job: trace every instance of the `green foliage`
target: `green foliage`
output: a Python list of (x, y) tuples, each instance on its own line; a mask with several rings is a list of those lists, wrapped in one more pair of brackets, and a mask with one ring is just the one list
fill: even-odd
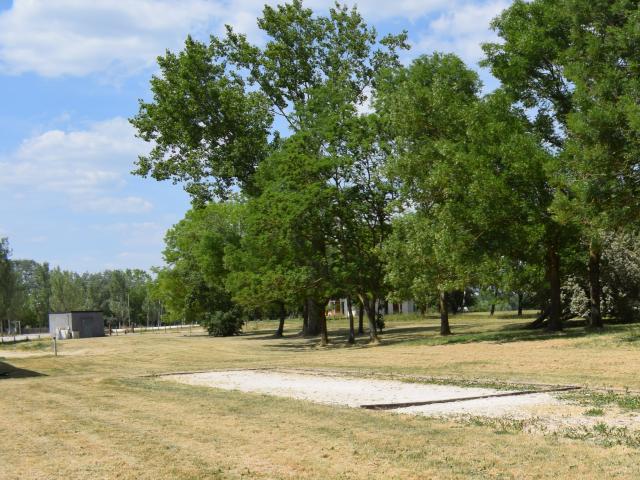
[(590, 408), (584, 412), (584, 415), (589, 416), (603, 416), (604, 414), (604, 410), (600, 408)]
[(242, 310), (237, 307), (235, 307), (227, 311), (215, 311), (205, 313), (202, 320), (202, 326), (208, 331), (209, 335), (216, 336), (232, 336), (240, 333), (245, 320)]
[(255, 177), (259, 193), (248, 201), (248, 233), (241, 248), (229, 260), (233, 270), (229, 284), (237, 299), (247, 305), (263, 306), (275, 302), (299, 305), (307, 297), (322, 306), (334, 295), (349, 293), (368, 299), (368, 306), (383, 295), (383, 271), (378, 252), (389, 223), (386, 210), (388, 191), (381, 180), (381, 150), (376, 148), (376, 125), (358, 114), (358, 108), (367, 105), (367, 91), (373, 88), (378, 71), (399, 65), (397, 51), (405, 47), (406, 34), (378, 39), (375, 30), (367, 26), (357, 10), (337, 5), (325, 16), (316, 16), (299, 1), (273, 8), (267, 6), (257, 24), (269, 37), (263, 48), (250, 45), (245, 37), (228, 30), (227, 38), (216, 43), (227, 52), (229, 60), (249, 72), (249, 78), (270, 101), (273, 110), (285, 120), (291, 133), (287, 139), (274, 143), (272, 153), (260, 164)]
[(396, 150), (389, 170), (399, 179), (401, 198), (408, 213), (396, 219), (392, 237), (386, 246), (390, 284), (394, 286), (396, 298), (411, 296), (427, 303), (440, 292), (462, 290), (468, 285), (507, 283), (506, 272), (518, 266), (541, 261), (540, 243), (545, 231), (544, 225), (550, 198), (543, 169), (546, 155), (539, 147), (537, 137), (529, 132), (524, 115), (511, 107), (508, 97), (501, 91), (484, 98), (479, 97), (480, 85), (476, 75), (454, 56), (435, 54), (430, 57), (421, 57), (409, 67), (390, 76), (378, 102), (394, 135)]
[(189, 211), (184, 218), (168, 231), (165, 238), (166, 246), (163, 255), (168, 266), (157, 271), (158, 276), (154, 296), (162, 301), (169, 319), (175, 321), (200, 322), (211, 312), (218, 311), (226, 312), (234, 306), (230, 293), (225, 286), (228, 270), (224, 262), (225, 250), (239, 245), (242, 229), (242, 211), (245, 207), (236, 201), (222, 204), (212, 203), (203, 208), (195, 208)]
[[(602, 313), (607, 316), (614, 317), (621, 321), (630, 321), (637, 320), (640, 316), (640, 239), (637, 233), (622, 233), (602, 232), (602, 237), (604, 241), (602, 249), (601, 274), (602, 298)], [(578, 271), (577, 274), (571, 275), (566, 280), (563, 290), (568, 311), (579, 317), (588, 318), (590, 311), (588, 280), (582, 272)]]
[(131, 121), (141, 138), (155, 145), (148, 156), (140, 156), (135, 173), (144, 176), (150, 175), (157, 180), (169, 180), (185, 183), (185, 189), (197, 203), (201, 204), (216, 197), (226, 198), (232, 186), (237, 184), (250, 190), (252, 176), (257, 166), (268, 151), (268, 138), (272, 118), (265, 97), (259, 92), (247, 90), (245, 83), (238, 75), (228, 73), (225, 60), (220, 57), (221, 53), (214, 44), (207, 46), (188, 37), (183, 51), (176, 55), (170, 51), (158, 59), (160, 74), (151, 80), (153, 102), (140, 102), (140, 111)]
[[(460, 303), (454, 296), (471, 286), (506, 302), (514, 297), (541, 307), (550, 302), (552, 327), (559, 328), (561, 279), (577, 307), (585, 263), (584, 244), (589, 243), (598, 262), (608, 233), (637, 220), (638, 95), (636, 10), (632, 1), (592, 2), (585, 0), (517, 0), (491, 24), (501, 41), (484, 45), (485, 63), (503, 84), (495, 92), (483, 96), (479, 76), (452, 53), (421, 56), (406, 67), (400, 64), (398, 52), (406, 47), (406, 33), (379, 38), (356, 10), (338, 4), (325, 15), (317, 15), (298, 0), (280, 6), (266, 6), (257, 22), (266, 40), (257, 46), (228, 26), (225, 36), (211, 38), (208, 44), (187, 38), (183, 51), (159, 57), (160, 74), (151, 79), (152, 102), (141, 102), (139, 114), (131, 120), (141, 138), (154, 144), (151, 154), (139, 159), (136, 174), (183, 183), (197, 206), (166, 235), (166, 261), (150, 294), (166, 306), (168, 318), (194, 320), (216, 317), (242, 306), (246, 312), (298, 310), (301, 304), (322, 306), (339, 295), (359, 299), (375, 326), (377, 299), (415, 299), (420, 305)], [(616, 313), (638, 309), (619, 285), (635, 275), (626, 269), (618, 253), (603, 257), (603, 278)], [(286, 132), (277, 132), (278, 121), (286, 123)], [(113, 294), (110, 309), (118, 311), (118, 303)]]
[(16, 294), (17, 280), (13, 265), (10, 259), (11, 251), (7, 238), (0, 238), (0, 331), (4, 321), (9, 321), (14, 309), (16, 300)]
[(84, 308), (85, 300), (81, 275), (75, 272), (63, 270), (56, 266), (51, 272), (51, 294), (50, 305), (53, 312), (68, 312), (74, 310), (81, 310)]
[(16, 307), (13, 313), (13, 319), (20, 321), (22, 326), (42, 326), (47, 324), (50, 307), (51, 290), (49, 266), (47, 263), (40, 264), (32, 260), (12, 260), (17, 282), (16, 295)]
[(403, 203), (409, 212), (395, 220), (393, 234), (386, 244), (388, 278), (395, 291), (396, 298), (415, 298), (422, 302), (442, 292), (464, 288), (469, 282), (471, 264), (466, 262), (467, 246), (473, 244), (469, 236), (453, 218), (452, 202), (459, 194), (458, 183), (451, 180), (461, 142), (465, 136), (465, 118), (472, 102), (476, 102), (480, 85), (476, 74), (468, 70), (456, 56), (435, 54), (431, 57), (422, 56), (407, 68), (401, 68), (387, 74), (383, 81), (377, 107), (382, 113), (383, 119), (393, 134), (394, 156), (390, 164), (390, 171), (398, 180)]
[(484, 46), (487, 57), (484, 63), (502, 83), (514, 102), (524, 105), (536, 118), (532, 125), (541, 135), (554, 161), (546, 163), (554, 194), (552, 211), (556, 220), (580, 229), (584, 245), (589, 247), (590, 316), (594, 326), (601, 326), (599, 262), (604, 244), (603, 234), (608, 231), (619, 231), (638, 224), (640, 208), (638, 201), (637, 160), (639, 149), (638, 135), (640, 112), (637, 100), (640, 89), (637, 72), (638, 16), (637, 3), (624, 0), (596, 2), (588, 0), (536, 0), (529, 2), (517, 0), (491, 24), (503, 41)]

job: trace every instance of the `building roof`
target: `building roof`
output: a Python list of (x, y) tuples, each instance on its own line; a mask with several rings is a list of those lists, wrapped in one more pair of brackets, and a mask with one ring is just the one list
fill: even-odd
[(72, 313), (103, 313), (103, 311), (101, 310), (71, 310), (71, 311), (51, 312), (49, 312), (49, 314), (53, 314)]

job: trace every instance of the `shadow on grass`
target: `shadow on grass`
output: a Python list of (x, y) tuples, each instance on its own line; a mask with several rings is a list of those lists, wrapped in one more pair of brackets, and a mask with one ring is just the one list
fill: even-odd
[(613, 333), (617, 330), (613, 325), (601, 331), (587, 329), (583, 320), (565, 322), (563, 330), (558, 332), (550, 332), (543, 329), (529, 329), (523, 328), (523, 323), (508, 324), (495, 331), (456, 333), (455, 326), (452, 326), (453, 334), (448, 336), (432, 336), (420, 338), (393, 338), (393, 329), (388, 330), (391, 338), (386, 337), (382, 345), (392, 345), (398, 343), (404, 343), (410, 345), (442, 345), (462, 343), (477, 343), (481, 342), (504, 343), (527, 341), (542, 341), (551, 339), (564, 338), (568, 339), (604, 335)]
[[(590, 330), (584, 320), (571, 320), (564, 323), (564, 329), (559, 332), (549, 332), (543, 329), (530, 330), (526, 328), (527, 322), (522, 321), (525, 316), (516, 318), (505, 314), (502, 319), (511, 321), (488, 331), (483, 329), (482, 323), (452, 323), (453, 334), (449, 336), (440, 336), (437, 318), (427, 318), (428, 324), (418, 325), (414, 324), (406, 326), (399, 322), (393, 322), (380, 334), (381, 346), (402, 345), (443, 345), (487, 342), (488, 343), (506, 343), (532, 341), (541, 341), (562, 338), (570, 339), (623, 333), (628, 332), (623, 340), (627, 342), (640, 341), (640, 330), (636, 331), (636, 327), (628, 322), (608, 323), (603, 330)], [(284, 337), (279, 338), (274, 336), (274, 329), (268, 328), (243, 333), (244, 338), (258, 340), (272, 340), (267, 347), (274, 350), (302, 351), (315, 350), (320, 346), (319, 337), (304, 337), (294, 330), (286, 331)], [(363, 347), (369, 345), (368, 333), (358, 336), (354, 345), (348, 344), (348, 328), (329, 325), (330, 344), (324, 348), (329, 349)], [(462, 321), (462, 316), (456, 318)]]
[(17, 368), (7, 363), (0, 361), (0, 380), (10, 378), (27, 378), (32, 377), (47, 376), (41, 373), (29, 370)]
[(271, 336), (274, 336), (277, 328), (266, 328), (257, 330), (245, 331), (241, 331), (243, 332), (239, 335), (243, 337), (248, 337), (252, 339), (255, 337), (259, 337), (263, 338)]

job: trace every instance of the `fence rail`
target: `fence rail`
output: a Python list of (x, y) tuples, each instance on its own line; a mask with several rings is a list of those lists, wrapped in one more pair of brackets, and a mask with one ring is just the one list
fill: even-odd
[[(168, 333), (174, 331), (190, 330), (199, 327), (199, 324), (185, 324), (183, 325), (170, 325), (151, 327), (137, 327), (133, 330), (124, 328), (112, 329), (112, 335), (122, 335), (126, 334), (147, 332), (152, 333)], [(17, 343), (31, 340), (46, 339), (51, 339), (52, 337), (48, 329), (37, 329), (43, 331), (39, 333), (27, 333), (11, 335), (0, 335), (0, 344), (7, 343)], [(109, 330), (105, 328), (105, 335), (109, 336)]]
[(32, 340), (43, 339), (51, 339), (51, 335), (48, 331), (45, 333), (41, 333), (21, 334), (0, 336), (0, 343), (15, 343)]
[[(115, 328), (111, 329), (111, 334), (114, 335), (149, 332), (154, 333), (161, 333), (173, 331), (188, 330), (201, 326), (197, 324), (191, 324), (169, 325), (150, 327), (136, 327), (132, 329), (130, 328)], [(106, 335), (109, 335), (109, 329), (105, 330)]]

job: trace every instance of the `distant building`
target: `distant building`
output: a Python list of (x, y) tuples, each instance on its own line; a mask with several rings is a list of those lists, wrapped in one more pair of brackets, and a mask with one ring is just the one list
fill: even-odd
[(102, 311), (73, 311), (64, 313), (49, 313), (49, 330), (50, 334), (59, 338), (71, 338), (72, 335), (77, 335), (81, 338), (104, 336), (104, 323)]
[[(377, 306), (380, 311), (385, 314), (409, 314), (419, 312), (413, 300), (406, 300), (400, 303), (394, 303), (383, 300), (382, 302), (378, 301)], [(327, 307), (327, 317), (342, 317), (348, 315), (347, 300), (345, 299), (336, 299), (334, 300), (330, 300)], [(358, 304), (356, 300), (352, 300), (352, 311), (354, 316), (358, 316)]]

